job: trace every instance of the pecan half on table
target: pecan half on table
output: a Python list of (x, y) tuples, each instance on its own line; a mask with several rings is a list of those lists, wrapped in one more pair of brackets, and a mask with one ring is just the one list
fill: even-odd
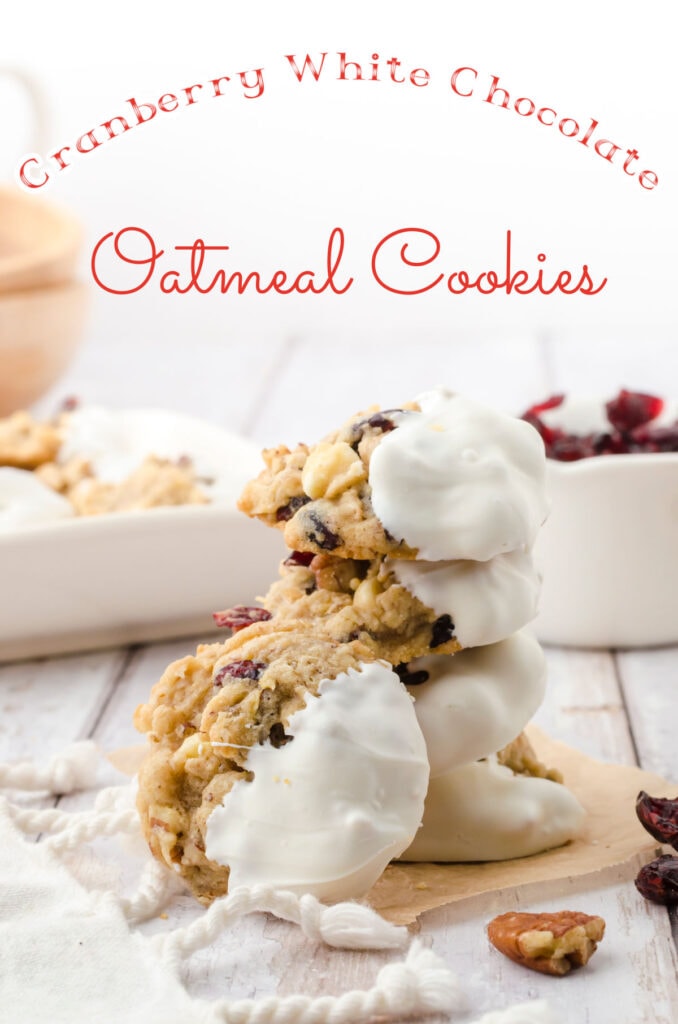
[(488, 926), (488, 936), (492, 944), (502, 953), (517, 963), (530, 969), (555, 976), (562, 976), (587, 963), (604, 935), (605, 923), (602, 918), (571, 911), (559, 911), (548, 913), (526, 913), (510, 912), (494, 918)]

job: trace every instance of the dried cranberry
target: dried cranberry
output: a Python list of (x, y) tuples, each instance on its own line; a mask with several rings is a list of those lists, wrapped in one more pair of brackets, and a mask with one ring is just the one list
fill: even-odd
[(561, 405), (565, 398), (565, 394), (556, 394), (542, 402), (535, 404), (528, 409), (524, 415), (524, 417), (531, 416), (538, 418), (542, 412), (555, 408)]
[(641, 868), (635, 880), (636, 889), (648, 900), (665, 905), (678, 903), (678, 857), (670, 855), (663, 855)]
[(239, 679), (243, 679), (258, 680), (267, 667), (266, 663), (260, 661), (248, 660), (237, 660), (221, 667), (218, 671), (213, 681), (215, 686), (219, 687), (223, 685), (223, 681), (226, 676)]
[(642, 790), (638, 795), (636, 803), (636, 815), (647, 832), (660, 842), (668, 844), (678, 850), (678, 799), (653, 798)]
[(592, 436), (578, 437), (571, 435), (566, 435), (559, 431), (559, 435), (547, 448), (547, 456), (560, 461), (575, 461), (595, 455)]
[(402, 410), (396, 409), (390, 409), (383, 412), (378, 412), (369, 417), (366, 422), (366, 425), (373, 429), (384, 433), (389, 432), (396, 428), (396, 423), (386, 414), (390, 414), (402, 412)]
[(638, 392), (632, 392), (622, 389), (616, 397), (605, 405), (608, 419), (614, 428), (622, 433), (626, 433), (655, 419), (662, 411), (664, 404), (663, 400), (655, 396)]
[(308, 537), (310, 542), (315, 544), (324, 550), (333, 550), (341, 545), (341, 540), (338, 534), (330, 530), (321, 518), (316, 512), (311, 512), (307, 515), (313, 528), (308, 530)]
[(425, 670), (410, 670), (408, 663), (403, 663), (398, 665), (394, 666), (394, 670), (401, 680), (407, 686), (414, 686), (423, 684), (429, 679), (429, 673)]
[(560, 440), (566, 439), (568, 435), (558, 428), (547, 426), (540, 417), (540, 413), (546, 410), (554, 408), (560, 405), (564, 399), (564, 395), (556, 395), (542, 403), (533, 406), (524, 413), (522, 418), (537, 430), (543, 440), (548, 452), (549, 446)]
[(274, 748), (278, 749), (294, 739), (294, 737), (285, 733), (283, 724), (278, 722), (273, 724), (270, 730), (268, 739)]
[(394, 408), (377, 412), (368, 417), (358, 421), (351, 425), (349, 442), (355, 451), (368, 428), (383, 433), (389, 432), (396, 428), (397, 424), (390, 417), (394, 414), (403, 412), (403, 410)]
[(292, 567), (295, 566), (308, 567), (315, 556), (314, 552), (297, 551), (293, 551), (291, 555), (286, 559), (284, 560), (283, 565)]
[(254, 623), (270, 620), (272, 616), (270, 612), (263, 608), (248, 606), (236, 606), (232, 608), (218, 612), (213, 613), (213, 619), (218, 627), (229, 627), (234, 633)]
[(278, 508), (276, 512), (276, 522), (289, 521), (297, 511), (311, 500), (307, 495), (300, 495), (291, 498), (287, 504)]
[(430, 644), (431, 650), (454, 638), (455, 627), (450, 615), (446, 614), (439, 617), (433, 624)]
[(623, 454), (628, 453), (630, 449), (626, 440), (620, 434), (607, 432), (594, 435), (591, 442), (593, 450), (591, 454), (596, 455)]
[(644, 426), (634, 429), (631, 434), (631, 450), (651, 452), (678, 452), (678, 423), (663, 427), (652, 427)]

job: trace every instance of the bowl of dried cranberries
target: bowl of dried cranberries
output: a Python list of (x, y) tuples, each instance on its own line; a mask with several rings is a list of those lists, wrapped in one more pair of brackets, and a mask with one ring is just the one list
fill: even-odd
[(646, 393), (623, 390), (609, 400), (557, 395), (529, 408), (522, 416), (538, 430), (545, 444), (552, 509), (538, 540), (535, 555), (543, 580), (541, 607), (534, 629), (542, 642), (578, 646), (607, 647), (636, 647), (678, 642), (678, 618), (675, 595), (678, 576), (678, 404)]

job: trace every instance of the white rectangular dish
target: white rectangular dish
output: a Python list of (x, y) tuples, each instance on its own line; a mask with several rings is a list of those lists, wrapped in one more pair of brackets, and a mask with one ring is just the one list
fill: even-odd
[(285, 551), (280, 535), (227, 506), (210, 505), (161, 508), (38, 524), (0, 535), (0, 586), (2, 594), (0, 621), (0, 662), (194, 634), (210, 634), (215, 630), (211, 612), (236, 604), (251, 604), (276, 578), (278, 563)]
[(101, 480), (120, 481), (151, 455), (174, 460), (185, 454), (190, 458), (208, 503), (165, 506), (85, 516), (75, 514), (69, 502), (26, 471), (0, 467), (0, 662), (194, 634), (211, 635), (215, 630), (212, 612), (237, 604), (250, 604), (273, 583), (285, 548), (279, 533), (250, 520), (236, 509), (236, 500), (246, 481), (259, 472), (262, 465), (258, 446), (209, 422), (164, 410), (111, 410), (87, 407), (70, 415), (58, 457), (62, 461), (84, 455)]

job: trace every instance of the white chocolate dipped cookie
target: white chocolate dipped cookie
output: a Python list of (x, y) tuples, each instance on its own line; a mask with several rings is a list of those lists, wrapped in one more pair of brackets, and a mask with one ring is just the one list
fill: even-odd
[(487, 756), (502, 748), (520, 733), (542, 702), (546, 677), (546, 662), (540, 646), (529, 633), (520, 632), (505, 640), (488, 646), (465, 650), (453, 656), (433, 655), (411, 661), (407, 673), (401, 676), (415, 700), (415, 712), (426, 741), (432, 779), (460, 766)]
[(384, 568), (422, 604), (435, 612), (437, 616), (449, 615), (454, 625), (454, 634), (461, 647), (468, 648), (492, 644), (508, 637), (535, 619), (541, 581), (529, 552), (519, 549), (482, 561), (461, 560), (434, 562), (386, 558)]
[(265, 622), (243, 629), (224, 643), (203, 646), (192, 656), (171, 664), (135, 716), (135, 725), (148, 734), (153, 746), (139, 773), (138, 807), (149, 846), (156, 857), (181, 874), (199, 899), (208, 901), (234, 885), (267, 884), (335, 900), (362, 895), (378, 877), (388, 862), (409, 845), (421, 821), (429, 774), (425, 743), (415, 715), (413, 701), (396, 674), (359, 642), (340, 644), (314, 632), (306, 624)]
[(419, 828), (428, 778), (425, 747), (406, 694), (396, 675), (380, 661), (320, 682), (317, 697), (307, 696), (306, 705), (291, 717), (285, 730), (294, 741), (277, 748), (268, 744), (252, 748), (246, 765), (255, 774), (251, 782), (238, 781), (207, 820), (206, 856), (215, 862), (230, 865), (230, 885), (273, 884), (290, 891), (311, 892), (321, 899), (338, 900), (367, 892), (386, 866), (406, 846)]
[(585, 812), (578, 800), (563, 784), (544, 778), (517, 774), (492, 759), (462, 766), (431, 781), (426, 801), (423, 823), (414, 841), (401, 858), (406, 861), (459, 862), (486, 862), (525, 857), (560, 846), (577, 836), (583, 824)]
[(372, 559), (381, 554), (410, 559), (484, 561), (504, 552), (529, 549), (547, 513), (544, 445), (531, 425), (441, 389), (427, 393), (400, 409), (360, 414), (315, 446), (300, 445), (292, 451), (284, 447), (264, 451), (266, 469), (245, 488), (238, 505), (246, 513), (282, 530), (288, 547), (297, 551), (330, 552), (341, 558)]

